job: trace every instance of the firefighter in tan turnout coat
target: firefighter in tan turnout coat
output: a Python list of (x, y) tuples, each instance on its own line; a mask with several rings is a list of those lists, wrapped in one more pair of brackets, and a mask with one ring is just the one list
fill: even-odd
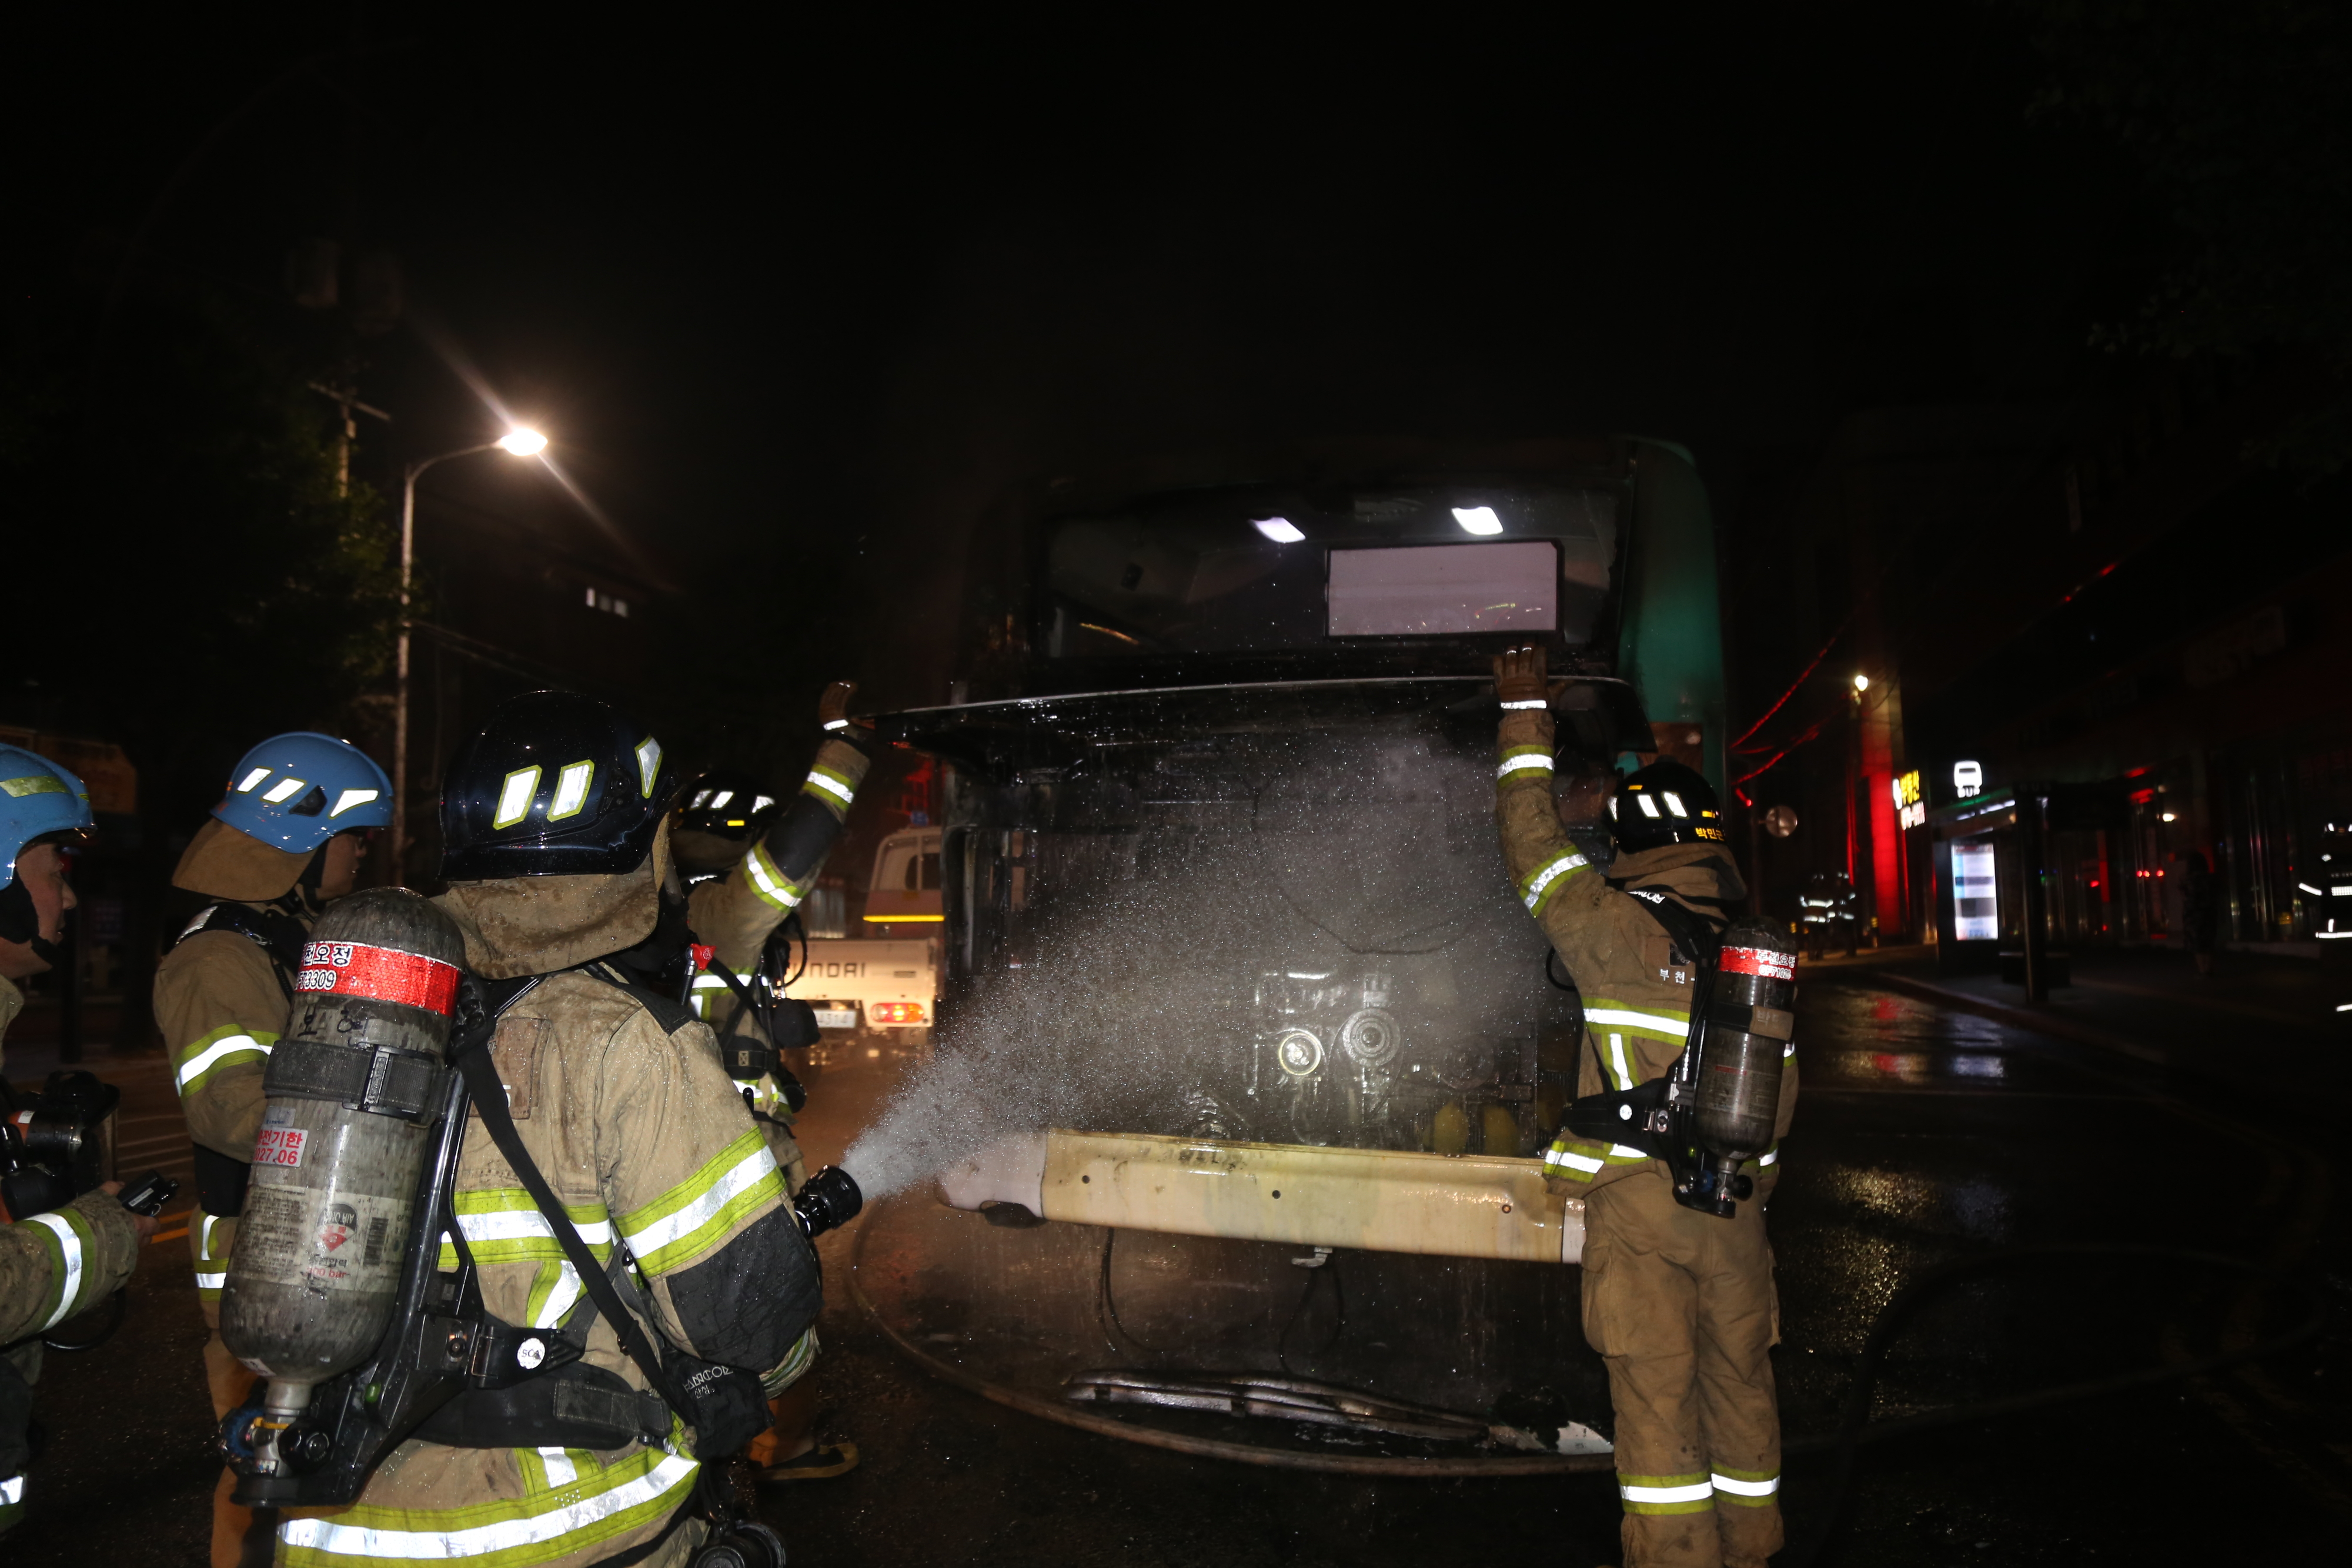
[[(139, 1244), (154, 1228), (154, 1220), (129, 1213), (117, 1199), (121, 1184), (110, 1182), (57, 1208), (0, 1226), (0, 1534), (14, 1527), (25, 1511), (32, 1385), (40, 1374), (44, 1332), (100, 1302), (127, 1281), (136, 1264)], [(33, 752), (0, 745), (0, 1039), (25, 1002), (16, 981), (49, 970), (59, 955), (64, 915), (77, 904), (67, 877), (66, 852), (94, 826), (85, 788), (71, 771)]]
[[(793, 1126), (799, 1088), (777, 1047), (813, 1043), (816, 1033), (805, 1005), (773, 994), (762, 975), (764, 951), (776, 929), (806, 897), (841, 834), (850, 805), (870, 765), (861, 727), (846, 717), (854, 685), (835, 682), (819, 700), (819, 719), (825, 735), (801, 789), (781, 810), (747, 779), (706, 775), (686, 794), (673, 840), (688, 886), (688, 918), (695, 942), (708, 947), (709, 962), (692, 982), (696, 1007), (721, 1040), (722, 1056), (747, 1099), (793, 1193), (807, 1179)], [(859, 1454), (854, 1442), (814, 1437), (814, 1385), (803, 1382), (772, 1400), (773, 1424), (745, 1449), (770, 1481), (828, 1479), (856, 1468)]]
[[(393, 820), (390, 779), (362, 753), (341, 739), (297, 731), (266, 739), (247, 753), (230, 775), (224, 797), (180, 857), (172, 885), (210, 900), (186, 925), (158, 967), (152, 998), (193, 1144), (197, 1192), (189, 1228), (200, 1309), (209, 1332), (203, 1356), (215, 1420), (243, 1402), (255, 1376), (228, 1353), (219, 1333), (220, 1301), (264, 1106), (263, 1078), (268, 1057), (286, 1027), (292, 985), (311, 925), (327, 903), (353, 891), (370, 839)], [(229, 1500), (236, 1477), (225, 1469), (215, 1490), (211, 1562), (215, 1568), (268, 1560), (270, 1521)]]
[[(1795, 1062), (1786, 1061), (1774, 1145), (1757, 1161), (1754, 1193), (1728, 1220), (1676, 1204), (1664, 1164), (1631, 1148), (1560, 1135), (1547, 1155), (1547, 1172), (1587, 1201), (1582, 1287), (1585, 1335), (1605, 1360), (1611, 1381), (1625, 1564), (1758, 1568), (1781, 1546), (1780, 1426), (1769, 1348), (1777, 1342), (1777, 1307), (1764, 1215), (1796, 1097)], [(1586, 1034), (1578, 1095), (1633, 1087), (1667, 1074), (1686, 1044), (1696, 967), (1651, 909), (1664, 898), (1719, 931), (1745, 891), (1724, 841), (1713, 789), (1691, 769), (1665, 761), (1632, 775), (1610, 797), (1616, 856), (1607, 868), (1588, 862), (1564, 831), (1553, 788), (1555, 740), (1543, 651), (1529, 647), (1496, 659), (1496, 687), (1505, 709), (1499, 734), (1498, 810), (1505, 858), (1519, 895), (1562, 957), (1582, 997)]]
[[(750, 1373), (772, 1396), (807, 1370), (820, 1297), (813, 1250), (787, 1205), (785, 1182), (708, 1028), (675, 999), (687, 966), (685, 899), (671, 863), (667, 813), (675, 781), (656, 739), (602, 702), (543, 691), (509, 701), (457, 753), (442, 792), (446, 894), (436, 901), (464, 932), (468, 965), (505, 1003), (490, 1049), (522, 1144), (593, 1253), (610, 1264), (635, 1316), (665, 1348)], [(442, 1558), (478, 1559), (508, 1568), (583, 1568), (614, 1557), (667, 1568), (691, 1556), (704, 1528), (688, 1517), (704, 1454), (695, 1429), (672, 1413), (666, 1438), (594, 1448), (567, 1443), (560, 1428), (517, 1443), (518, 1420), (478, 1418), (462, 1396), (378, 1467), (354, 1506), (291, 1511), (279, 1531), (278, 1562), (306, 1568), (383, 1568)], [(475, 1121), (464, 1146), (454, 1204), (491, 1314), (512, 1324), (586, 1331), (583, 1368), (645, 1391), (649, 1382), (598, 1312), (516, 1173)]]

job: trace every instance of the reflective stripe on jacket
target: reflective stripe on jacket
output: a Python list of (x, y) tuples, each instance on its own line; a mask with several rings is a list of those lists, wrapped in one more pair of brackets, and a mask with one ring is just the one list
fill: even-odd
[(200, 930), (172, 947), (159, 964), (153, 991), (154, 1009), (193, 1142), (249, 1164), (263, 1109), (263, 1078), (270, 1052), (285, 1030), (289, 1005), (268, 954), (251, 939), (232, 930)]
[(61, 1207), (0, 1228), (0, 1344), (39, 1333), (98, 1303), (126, 1282), (137, 1261), (137, 1241), (128, 1212), (112, 1195), (92, 1190)]
[[(268, 1057), (286, 1027), (289, 1004), (268, 953), (248, 937), (235, 931), (215, 929), (188, 935), (167, 952), (159, 966), (153, 989), (154, 1008), (192, 1142), (248, 1165), (265, 1104), (264, 1082)], [(234, 1223), (223, 1232), (199, 1209), (202, 1235), (192, 1236), (197, 1289), (203, 1302), (216, 1307), (225, 1281)]]

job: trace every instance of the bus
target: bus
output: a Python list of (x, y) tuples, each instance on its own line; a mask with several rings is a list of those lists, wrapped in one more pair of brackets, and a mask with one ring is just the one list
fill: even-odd
[(944, 806), (937, 849), (908, 853), (873, 898), (936, 899), (943, 956), (937, 1040), (1045, 1053), (1066, 1117), (1132, 1132), (1283, 1144), (1528, 1155), (1549, 1140), (1574, 1082), (1581, 1013), (1505, 875), (1493, 823), (1493, 653), (1531, 641), (1549, 649), (1561, 744), (1597, 772), (1672, 755), (1724, 786), (1725, 712), (1714, 534), (1705, 490), (1688, 452), (1666, 441), (1592, 436), (1507, 444), (1339, 443), (1042, 487), (1000, 508), (973, 556), (1010, 567), (979, 581), (952, 704), (884, 716), (879, 733), (940, 759)]

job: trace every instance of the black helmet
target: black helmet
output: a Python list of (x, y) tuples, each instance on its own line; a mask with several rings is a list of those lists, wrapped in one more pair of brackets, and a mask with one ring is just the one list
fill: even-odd
[(659, 743), (643, 727), (604, 702), (570, 692), (540, 691), (513, 698), (498, 708), (483, 728), (459, 747), (445, 777), (440, 810), (444, 841), (441, 874), (448, 880), (468, 881), (538, 875), (614, 874), (635, 870), (647, 856), (677, 782)]
[(1620, 783), (1610, 802), (1612, 833), (1621, 850), (1636, 852), (1675, 843), (1701, 841), (1720, 844), (1727, 841), (1717, 796), (1703, 776), (1685, 765), (1670, 759), (1659, 761), (1629, 776)]
[(677, 830), (709, 833), (744, 843), (762, 832), (778, 813), (779, 800), (747, 774), (722, 770), (705, 773), (680, 793)]

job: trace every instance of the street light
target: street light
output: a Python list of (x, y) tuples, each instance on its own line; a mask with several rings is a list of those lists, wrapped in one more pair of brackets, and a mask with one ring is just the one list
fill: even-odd
[(417, 479), (428, 469), (450, 460), (495, 449), (518, 456), (536, 455), (549, 444), (546, 437), (537, 430), (517, 425), (498, 440), (411, 461), (404, 466), (401, 536), (393, 780), (394, 790), (394, 807), (391, 827), (390, 862), (396, 883), (404, 876), (405, 823), (408, 809), (408, 778), (407, 757), (410, 703), (411, 631), (410, 608), (413, 569), (415, 498)]
[(1858, 673), (1853, 676), (1853, 685), (1855, 692), (1858, 695), (1866, 692), (1870, 685), (1870, 679), (1866, 674)]

